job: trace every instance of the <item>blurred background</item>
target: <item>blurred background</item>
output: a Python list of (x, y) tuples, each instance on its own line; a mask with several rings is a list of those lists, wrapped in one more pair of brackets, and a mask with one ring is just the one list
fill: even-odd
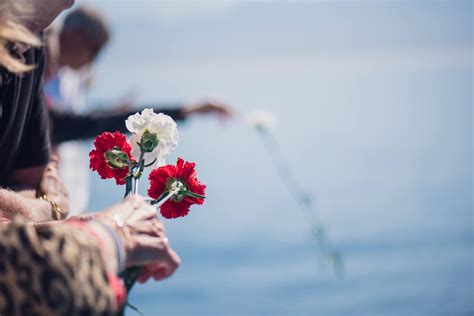
[[(180, 142), (170, 162), (179, 155), (197, 163), (198, 176), (208, 186), (205, 206), (193, 208), (188, 217), (166, 221), (170, 241), (182, 259), (182, 266), (172, 278), (159, 283), (150, 282), (136, 287), (130, 301), (149, 315), (474, 315), (474, 254), (472, 169), (473, 9), (472, 1), (340, 1), (329, 2), (275, 1), (95, 1), (82, 1), (101, 10), (110, 23), (114, 37), (95, 65), (94, 84), (88, 99), (94, 106), (132, 93), (141, 104), (201, 99), (212, 95), (231, 104), (240, 115), (225, 125), (214, 119), (192, 119), (180, 126)], [(341, 253), (345, 269), (339, 274), (317, 253), (309, 223), (278, 174), (275, 165), (259, 134), (245, 123), (244, 116), (254, 109), (268, 109), (279, 119), (273, 134), (299, 185), (307, 190), (332, 245)], [(93, 174), (90, 210), (99, 210), (121, 199), (123, 192), (111, 181), (103, 181)]]

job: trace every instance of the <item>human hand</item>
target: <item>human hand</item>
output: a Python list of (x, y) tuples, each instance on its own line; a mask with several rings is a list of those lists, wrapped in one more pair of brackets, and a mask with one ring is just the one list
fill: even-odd
[(53, 155), (51, 158), (42, 175), (37, 193), (38, 197), (39, 196), (47, 195), (48, 200), (53, 201), (59, 205), (61, 212), (65, 217), (69, 212), (69, 200), (68, 191), (66, 187), (62, 181), (59, 176), (59, 160), (58, 156)]
[(214, 114), (218, 115), (222, 119), (228, 119), (233, 117), (233, 111), (230, 106), (218, 101), (214, 100), (207, 100), (196, 104), (183, 107), (183, 114), (187, 117), (190, 115), (198, 114), (203, 115), (210, 114)]
[[(160, 262), (156, 262), (158, 263), (150, 264), (148, 265), (143, 268), (142, 272), (138, 278), (138, 282), (143, 283), (147, 282), (152, 277), (155, 281), (159, 281), (171, 275), (172, 271), (170, 272), (169, 266)], [(180, 262), (180, 260), (176, 253), (171, 249), (171, 251), (170, 256), (174, 258), (176, 262)]]
[(127, 267), (142, 266), (147, 279), (152, 275), (156, 280), (160, 280), (169, 276), (175, 271), (180, 264), (180, 259), (170, 245), (166, 236), (164, 225), (156, 218), (156, 209), (147, 203), (143, 197), (134, 195), (128, 197), (118, 204), (105, 211), (94, 216), (95, 219), (110, 225), (115, 229), (122, 240), (125, 250)]

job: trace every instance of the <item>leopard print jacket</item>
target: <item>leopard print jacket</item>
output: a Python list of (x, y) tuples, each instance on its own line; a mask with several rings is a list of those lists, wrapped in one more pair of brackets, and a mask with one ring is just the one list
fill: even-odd
[(7, 225), (0, 224), (0, 316), (19, 315), (68, 315), (114, 315), (116, 307), (113, 294), (108, 284), (108, 280), (104, 264), (99, 251), (96, 240), (86, 232), (77, 227), (70, 225), (57, 225), (37, 230), (32, 226), (16, 220), (12, 223)]

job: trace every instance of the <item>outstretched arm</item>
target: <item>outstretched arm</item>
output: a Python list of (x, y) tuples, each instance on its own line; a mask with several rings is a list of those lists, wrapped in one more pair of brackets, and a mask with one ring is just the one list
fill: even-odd
[[(77, 140), (90, 139), (95, 137), (105, 131), (114, 131), (127, 132), (124, 122), (129, 116), (135, 114), (137, 109), (119, 112), (113, 109), (89, 114), (77, 114), (69, 112), (63, 112), (50, 108), (51, 136), (53, 144), (57, 144), (68, 141)], [(152, 107), (154, 111), (163, 113), (170, 116), (177, 121), (182, 121), (194, 115), (202, 115), (215, 114), (222, 118), (228, 118), (232, 116), (232, 109), (223, 103), (215, 101), (205, 101), (199, 103), (172, 108), (163, 108), (159, 106)]]
[[(64, 112), (53, 109), (50, 109), (51, 135), (53, 144), (57, 144), (68, 141), (90, 139), (95, 137), (105, 131), (114, 131), (127, 132), (124, 122), (129, 116), (135, 114), (137, 110), (119, 113), (85, 114), (77, 114), (69, 112)], [(180, 108), (175, 109), (169, 109), (165, 110), (161, 109), (158, 111), (170, 116), (176, 120), (183, 120), (184, 116)]]

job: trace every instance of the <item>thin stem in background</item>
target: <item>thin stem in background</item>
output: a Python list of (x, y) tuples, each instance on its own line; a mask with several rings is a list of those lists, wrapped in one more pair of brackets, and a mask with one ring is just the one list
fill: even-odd
[(329, 260), (333, 268), (338, 275), (342, 274), (344, 270), (344, 266), (342, 257), (339, 251), (332, 246), (327, 236), (327, 230), (318, 217), (317, 211), (317, 207), (313, 201), (313, 197), (296, 181), (288, 162), (284, 159), (277, 142), (273, 135), (267, 130), (257, 129), (258, 133), (262, 137), (264, 145), (270, 156), (276, 168), (279, 177), (292, 197), (297, 203), (304, 214), (311, 228), (311, 232), (316, 242), (318, 252), (322, 254), (323, 258)]

